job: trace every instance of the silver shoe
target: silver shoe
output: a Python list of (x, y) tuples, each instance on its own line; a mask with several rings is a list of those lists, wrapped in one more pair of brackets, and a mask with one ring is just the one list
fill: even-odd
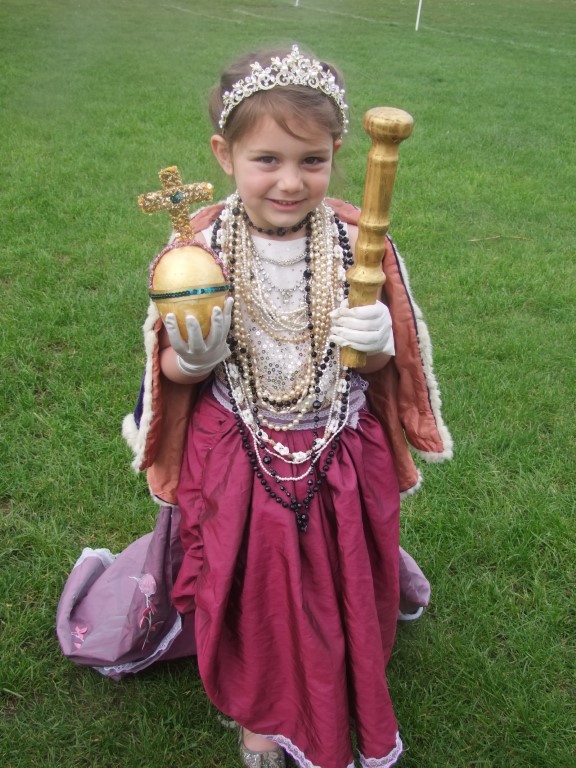
[(284, 751), (278, 746), (273, 749), (261, 752), (259, 751), (251, 751), (245, 746), (243, 738), (243, 731), (240, 727), (240, 757), (245, 768), (286, 768), (286, 763)]

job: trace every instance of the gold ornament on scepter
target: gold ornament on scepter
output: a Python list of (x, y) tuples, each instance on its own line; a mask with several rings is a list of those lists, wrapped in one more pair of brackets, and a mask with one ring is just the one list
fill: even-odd
[[(364, 128), (373, 141), (368, 157), (364, 194), (360, 218), (358, 224), (358, 236), (354, 251), (354, 264), (347, 272), (347, 279), (350, 285), (349, 306), (354, 307), (372, 304), (377, 300), (379, 288), (385, 281), (382, 265), (386, 235), (388, 231), (390, 206), (398, 159), (399, 144), (411, 135), (414, 119), (405, 111), (390, 107), (376, 107), (365, 113)], [(366, 353), (347, 347), (341, 351), (341, 364), (355, 368), (366, 364)]]
[(198, 320), (204, 337), (209, 334), (213, 306), (223, 307), (229, 289), (222, 266), (216, 254), (209, 248), (196, 240), (189, 216), (189, 208), (192, 203), (212, 200), (213, 186), (208, 183), (183, 184), (177, 166), (172, 166), (159, 171), (163, 190), (140, 195), (138, 201), (142, 212), (151, 213), (167, 210), (172, 220), (174, 232), (173, 241), (153, 260), (150, 271), (149, 294), (163, 319), (170, 313), (175, 313), (182, 338), (187, 339), (186, 316), (193, 315)]

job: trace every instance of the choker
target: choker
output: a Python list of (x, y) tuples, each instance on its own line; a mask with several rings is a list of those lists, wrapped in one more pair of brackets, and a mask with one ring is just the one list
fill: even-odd
[(298, 223), (290, 227), (280, 227), (276, 229), (266, 229), (253, 224), (245, 210), (242, 215), (242, 216), (248, 227), (262, 234), (273, 236), (283, 237), (290, 232), (294, 233), (299, 231), (305, 227), (309, 223), (312, 213), (310, 212)]

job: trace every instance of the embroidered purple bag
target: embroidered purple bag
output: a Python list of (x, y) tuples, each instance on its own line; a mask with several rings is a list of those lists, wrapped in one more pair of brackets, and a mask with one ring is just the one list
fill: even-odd
[(194, 639), (194, 616), (181, 617), (171, 603), (170, 593), (182, 560), (182, 549), (178, 534), (179, 514), (177, 509), (166, 506), (160, 509), (154, 531), (138, 539), (116, 556), (106, 549), (84, 549), (67, 580), (57, 610), (57, 636), (64, 655), (76, 664), (93, 667), (102, 674), (117, 680), (128, 674), (137, 672), (157, 661), (193, 655), (196, 651)]

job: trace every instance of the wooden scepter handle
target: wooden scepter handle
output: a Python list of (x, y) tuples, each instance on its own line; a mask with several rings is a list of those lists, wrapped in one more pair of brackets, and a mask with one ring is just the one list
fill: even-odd
[[(347, 279), (350, 285), (349, 306), (354, 307), (372, 304), (377, 300), (379, 287), (386, 281), (381, 264), (385, 246), (385, 239), (389, 226), (389, 213), (398, 159), (399, 144), (411, 134), (413, 126), (413, 117), (403, 110), (389, 107), (376, 107), (365, 113), (364, 128), (373, 141), (368, 157), (364, 194), (360, 218), (358, 224), (358, 236), (354, 252), (354, 264), (347, 272)], [(361, 367), (366, 364), (366, 354), (349, 347), (342, 349), (341, 364), (352, 368)]]

